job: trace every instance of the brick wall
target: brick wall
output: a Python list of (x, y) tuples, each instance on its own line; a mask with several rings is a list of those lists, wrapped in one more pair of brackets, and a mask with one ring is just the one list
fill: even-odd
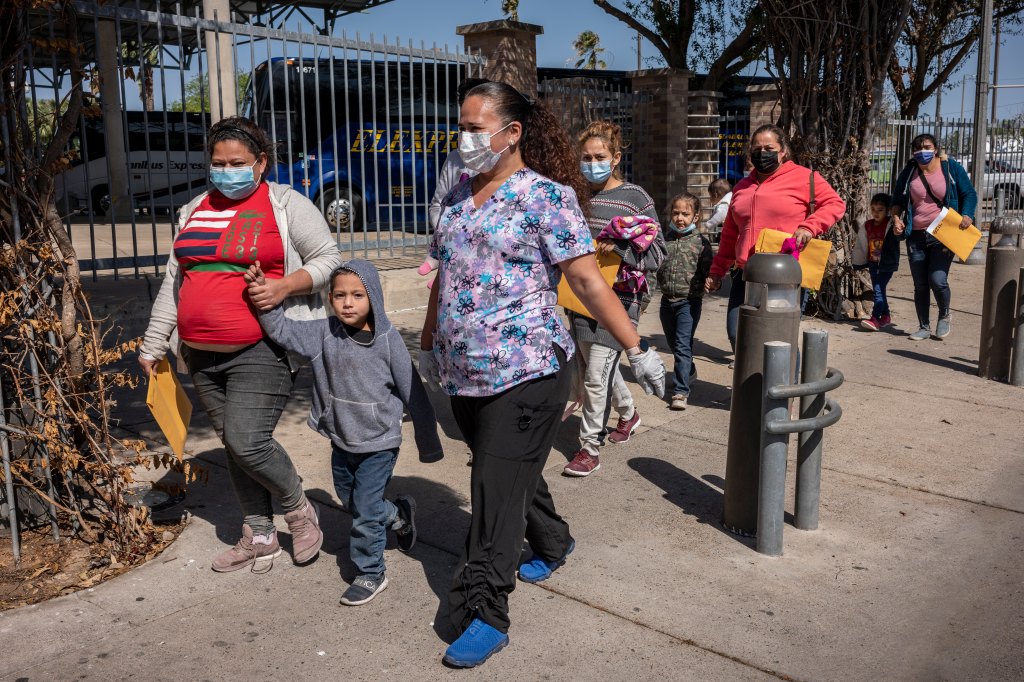
[(773, 84), (747, 86), (746, 90), (750, 98), (750, 127), (751, 133), (760, 126), (766, 124), (773, 124), (777, 122), (781, 113), (780, 95), (777, 87)]
[(687, 188), (688, 85), (693, 73), (679, 69), (655, 69), (631, 73), (633, 90), (641, 95), (642, 100), (634, 109), (634, 145), (633, 170), (634, 181), (650, 193), (660, 216), (665, 210), (668, 199)]
[(506, 20), (499, 20), (474, 24), (458, 26), (455, 33), (463, 36), (466, 49), (475, 52), (479, 52), (488, 59), (483, 76), (488, 79), (508, 83), (530, 97), (537, 97), (536, 48), (536, 36), (544, 33), (542, 26)]

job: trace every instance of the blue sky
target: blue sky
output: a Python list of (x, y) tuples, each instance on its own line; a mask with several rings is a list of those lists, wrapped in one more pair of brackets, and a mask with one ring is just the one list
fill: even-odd
[[(592, 30), (600, 35), (609, 69), (636, 69), (636, 35), (622, 23), (604, 12), (590, 0), (521, 0), (519, 9), (521, 21), (544, 26), (545, 33), (538, 37), (538, 63), (542, 66), (566, 66), (573, 54), (571, 42), (582, 30)], [(372, 33), (378, 38), (385, 33), (391, 41), (397, 36), (403, 39), (425, 40), (428, 46), (435, 42), (439, 45), (462, 46), (462, 37), (455, 34), (455, 26), (501, 18), (501, 0), (394, 0), (388, 4), (342, 19), (338, 24), (349, 32), (359, 31), (363, 38)], [(963, 75), (968, 74), (965, 116), (973, 116), (974, 87), (973, 78), (976, 68), (976, 59), (972, 57), (953, 79), (956, 84), (942, 95), (942, 115), (956, 117), (961, 115), (961, 88)], [(999, 83), (1024, 85), (1024, 41), (1018, 38), (1005, 40), (1000, 53)], [(1002, 118), (1024, 113), (1024, 88), (1001, 90), (998, 96), (998, 116)], [(645, 57), (657, 54), (652, 45), (644, 42), (642, 52)], [(922, 113), (934, 114), (935, 103), (931, 100), (922, 107)], [(624, 6), (620, 0), (612, 4)]]

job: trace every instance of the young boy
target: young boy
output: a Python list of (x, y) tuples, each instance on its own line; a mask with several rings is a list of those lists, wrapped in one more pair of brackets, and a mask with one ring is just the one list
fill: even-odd
[(885, 288), (899, 266), (899, 244), (896, 236), (889, 227), (888, 213), (891, 202), (890, 194), (879, 193), (872, 197), (870, 205), (871, 219), (867, 220), (857, 234), (852, 261), (855, 269), (868, 269), (874, 292), (874, 303), (871, 318), (860, 323), (863, 328), (872, 331), (877, 331), (891, 324), (891, 316)]
[[(388, 585), (383, 555), (388, 528), (396, 531), (398, 549), (408, 553), (416, 541), (415, 502), (410, 496), (399, 496), (392, 503), (383, 496), (392, 475), (402, 438), (402, 417), (406, 407), (411, 415), (421, 461), (434, 462), (443, 458), (434, 412), (400, 333), (391, 325), (384, 312), (382, 288), (376, 268), (366, 260), (351, 260), (335, 270), (330, 279), (330, 306), (334, 314), (322, 320), (297, 321), (286, 318), (281, 307), (261, 312), (260, 322), (268, 336), (278, 344), (311, 360), (314, 377), (314, 391), (308, 425), (332, 442), (332, 471), (337, 495), (351, 516), (350, 557), (360, 573), (340, 599), (342, 604), (354, 606), (369, 602)], [(266, 282), (257, 260), (245, 277), (252, 287)]]
[(708, 189), (710, 199), (712, 206), (712, 214), (705, 223), (705, 233), (710, 234), (712, 239), (717, 240), (727, 215), (732, 196), (732, 186), (726, 178), (718, 178), (710, 183)]

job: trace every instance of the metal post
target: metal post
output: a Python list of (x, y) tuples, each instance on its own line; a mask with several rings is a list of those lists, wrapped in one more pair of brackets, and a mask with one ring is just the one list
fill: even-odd
[(1013, 349), (1011, 369), (1009, 383), (1015, 386), (1024, 386), (1024, 266), (1019, 270), (1017, 293), (1017, 311), (1013, 341)]
[(987, 122), (986, 110), (988, 102), (989, 77), (992, 30), (993, 0), (982, 0), (981, 15), (982, 26), (979, 38), (978, 61), (976, 84), (976, 97), (974, 117), (974, 145), (972, 157), (972, 169), (971, 178), (973, 185), (977, 188), (984, 188), (984, 179), (986, 150)]
[(3, 398), (2, 385), (0, 385), (0, 452), (2, 456), (3, 471), (5, 479), (5, 494), (8, 507), (8, 517), (11, 531), (12, 548), (15, 564), (20, 563), (20, 531), (18, 523), (17, 503), (11, 469), (11, 457), (9, 441), (6, 429), (6, 416)]
[(1019, 242), (1024, 231), (1024, 221), (1013, 215), (1001, 215), (992, 221), (991, 232), (996, 242), (988, 248), (986, 258), (981, 325), (980, 334), (978, 375), (984, 378), (1002, 381), (1008, 380), (1011, 368), (1011, 350), (1013, 343), (1013, 330), (1016, 324), (1016, 311), (1018, 299), (1017, 281), (1020, 268), (1024, 266), (1024, 252)]
[(761, 442), (759, 488), (757, 515), (757, 532), (756, 551), (771, 556), (781, 556), (783, 552), (783, 541), (785, 486), (788, 444), (789, 434), (769, 434), (765, 425), (771, 421), (784, 421), (788, 418), (789, 404), (787, 399), (776, 399), (769, 396), (768, 388), (777, 385), (789, 385), (791, 374), (791, 344), (779, 341), (771, 341), (764, 344), (763, 352), (764, 378), (762, 396)]
[[(814, 530), (818, 528), (823, 429), (799, 433), (798, 440), (796, 484), (796, 497), (794, 525), (801, 530)], [(803, 335), (803, 349), (801, 382), (808, 383), (825, 379), (827, 372), (828, 333), (823, 330), (804, 330)], [(825, 408), (825, 393), (800, 397), (799, 419), (808, 419), (820, 416)]]
[(995, 28), (995, 38), (993, 51), (994, 53), (992, 82), (993, 82), (992, 92), (991, 115), (991, 123), (994, 128), (997, 121), (997, 104), (998, 86), (999, 58), (1001, 35), (1001, 17), (996, 21)]

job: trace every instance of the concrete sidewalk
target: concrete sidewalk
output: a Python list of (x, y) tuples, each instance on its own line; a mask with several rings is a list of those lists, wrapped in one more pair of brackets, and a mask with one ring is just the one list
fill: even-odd
[[(830, 331), (830, 362), (847, 376), (837, 394), (845, 415), (826, 435), (820, 531), (785, 530), (785, 556), (773, 560), (755, 553), (752, 541), (729, 535), (720, 525), (730, 386), (723, 298), (709, 298), (697, 335), (698, 377), (689, 410), (677, 414), (650, 396), (638, 398), (644, 426), (628, 443), (603, 449), (601, 470), (586, 480), (558, 475), (574, 448), (578, 417), (569, 418), (550, 457), (546, 475), (560, 511), (571, 524), (578, 547), (566, 565), (543, 585), (520, 584), (511, 598), (511, 645), (478, 670), (456, 671), (443, 667), (445, 592), (469, 522), (467, 454), (444, 398), (434, 395), (448, 457), (436, 465), (418, 463), (409, 432), (390, 492), (416, 496), (420, 542), (409, 556), (387, 551), (390, 587), (366, 607), (343, 607), (337, 600), (354, 571), (347, 557), (349, 520), (337, 507), (330, 478), (328, 444), (305, 427), (310, 377), (304, 373), (276, 433), (298, 465), (311, 496), (322, 502), (327, 541), (318, 561), (298, 568), (283, 554), (269, 575), (212, 573), (211, 557), (238, 538), (239, 513), (223, 467), (223, 451), (200, 414), (187, 449), (212, 472), (208, 486), (194, 486), (184, 504), (195, 516), (180, 538), (155, 561), (96, 588), (0, 615), (0, 678), (14, 680), (99, 679), (410, 679), (935, 680), (1000, 680), (1024, 678), (1024, 392), (975, 377), (983, 269), (953, 265), (954, 332), (947, 340), (915, 344), (899, 333), (866, 333), (848, 323), (804, 322)], [(125, 432), (157, 437), (139, 393), (118, 396)], [(896, 325), (913, 330), (910, 280), (905, 265), (890, 286)], [(417, 338), (423, 310), (407, 310), (392, 317), (411, 342)], [(641, 329), (659, 348), (665, 346), (655, 311), (646, 314)]]

